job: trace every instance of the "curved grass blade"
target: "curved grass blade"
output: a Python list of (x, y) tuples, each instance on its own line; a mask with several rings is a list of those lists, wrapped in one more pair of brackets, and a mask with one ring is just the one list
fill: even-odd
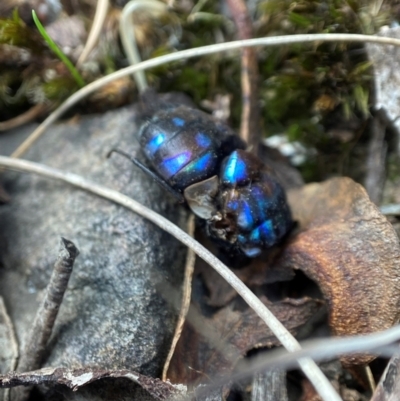
[(43, 26), (39, 20), (34, 10), (32, 10), (32, 16), (35, 24), (38, 30), (51, 49), (66, 66), (77, 83), (79, 87), (84, 87), (85, 83), (82, 77), (78, 71), (74, 66), (69, 59), (61, 50), (48, 34)]

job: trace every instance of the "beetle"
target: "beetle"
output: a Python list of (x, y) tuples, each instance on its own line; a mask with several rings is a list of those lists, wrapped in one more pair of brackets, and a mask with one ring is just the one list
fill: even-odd
[(250, 258), (258, 256), (262, 251), (278, 243), (290, 230), (293, 224), (291, 215), (283, 188), (273, 176), (273, 172), (256, 157), (245, 149), (246, 145), (229, 127), (216, 121), (209, 115), (195, 108), (177, 104), (170, 104), (152, 108), (157, 110), (144, 121), (137, 135), (141, 147), (153, 170), (149, 169), (137, 160), (119, 149), (112, 150), (124, 155), (171, 193), (181, 202), (187, 204), (196, 216), (204, 220), (207, 234), (230, 253), (241, 253)]

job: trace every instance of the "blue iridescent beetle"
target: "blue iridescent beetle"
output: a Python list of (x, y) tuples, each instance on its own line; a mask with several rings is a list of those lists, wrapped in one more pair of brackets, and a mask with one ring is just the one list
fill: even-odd
[(206, 230), (209, 236), (232, 254), (238, 252), (250, 257), (256, 257), (265, 249), (277, 244), (289, 231), (293, 224), (290, 211), (283, 188), (273, 176), (271, 171), (255, 156), (244, 150), (246, 144), (226, 126), (218, 123), (209, 115), (197, 109), (181, 105), (171, 104), (160, 108), (149, 117), (142, 126), (138, 134), (139, 143), (154, 171), (150, 170), (135, 159), (120, 150), (116, 151), (130, 158), (136, 165), (149, 174), (181, 201), (186, 203), (197, 216), (205, 220)]

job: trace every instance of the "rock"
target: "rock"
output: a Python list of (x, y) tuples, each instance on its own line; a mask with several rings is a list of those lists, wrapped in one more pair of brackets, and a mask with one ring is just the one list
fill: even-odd
[[(108, 369), (133, 369), (153, 377), (159, 375), (174, 330), (176, 311), (169, 300), (156, 289), (168, 284), (179, 291), (182, 279), (185, 250), (175, 239), (135, 214), (110, 202), (62, 183), (50, 181), (41, 177), (6, 172), (4, 185), (13, 200), (0, 208), (0, 291), (15, 327), (20, 344), (30, 340), (25, 339), (57, 256), (60, 235), (73, 241), (80, 250), (57, 320), (44, 366), (84, 367), (92, 366)], [(134, 155), (141, 153), (134, 135), (138, 128), (135, 108), (128, 107), (96, 116), (85, 117), (52, 127), (28, 153), (27, 159), (81, 175), (97, 183), (119, 190), (160, 213), (180, 226), (185, 227), (185, 211), (145, 174), (119, 155), (106, 159), (107, 152), (116, 146)]]

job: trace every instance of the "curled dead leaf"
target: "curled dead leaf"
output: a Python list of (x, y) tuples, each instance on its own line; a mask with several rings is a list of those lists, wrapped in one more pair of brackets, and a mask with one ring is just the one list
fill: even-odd
[[(168, 372), (168, 378), (175, 383), (192, 384), (207, 378), (230, 374), (238, 361), (242, 357), (249, 351), (256, 348), (279, 346), (280, 342), (275, 336), (265, 325), (254, 311), (248, 308), (241, 310), (235, 309), (231, 304), (219, 310), (211, 317), (202, 316), (193, 306), (190, 310), (184, 329), (179, 341)], [(286, 299), (279, 302), (272, 302), (262, 295), (261, 300), (292, 334), (296, 335), (298, 331), (319, 309), (322, 305), (321, 301), (305, 297), (300, 299)]]
[[(348, 178), (333, 178), (320, 184), (309, 184), (300, 189), (289, 192), (288, 197), (294, 218), (299, 224), (299, 231), (282, 252), (280, 264), (302, 270), (308, 276), (318, 284), (328, 304), (330, 324), (333, 334), (338, 336), (368, 333), (387, 329), (399, 321), (400, 288), (400, 250), (398, 238), (392, 226), (369, 199), (363, 187)], [(347, 365), (355, 365), (369, 363), (374, 358), (368, 355), (343, 357), (341, 361)]]

